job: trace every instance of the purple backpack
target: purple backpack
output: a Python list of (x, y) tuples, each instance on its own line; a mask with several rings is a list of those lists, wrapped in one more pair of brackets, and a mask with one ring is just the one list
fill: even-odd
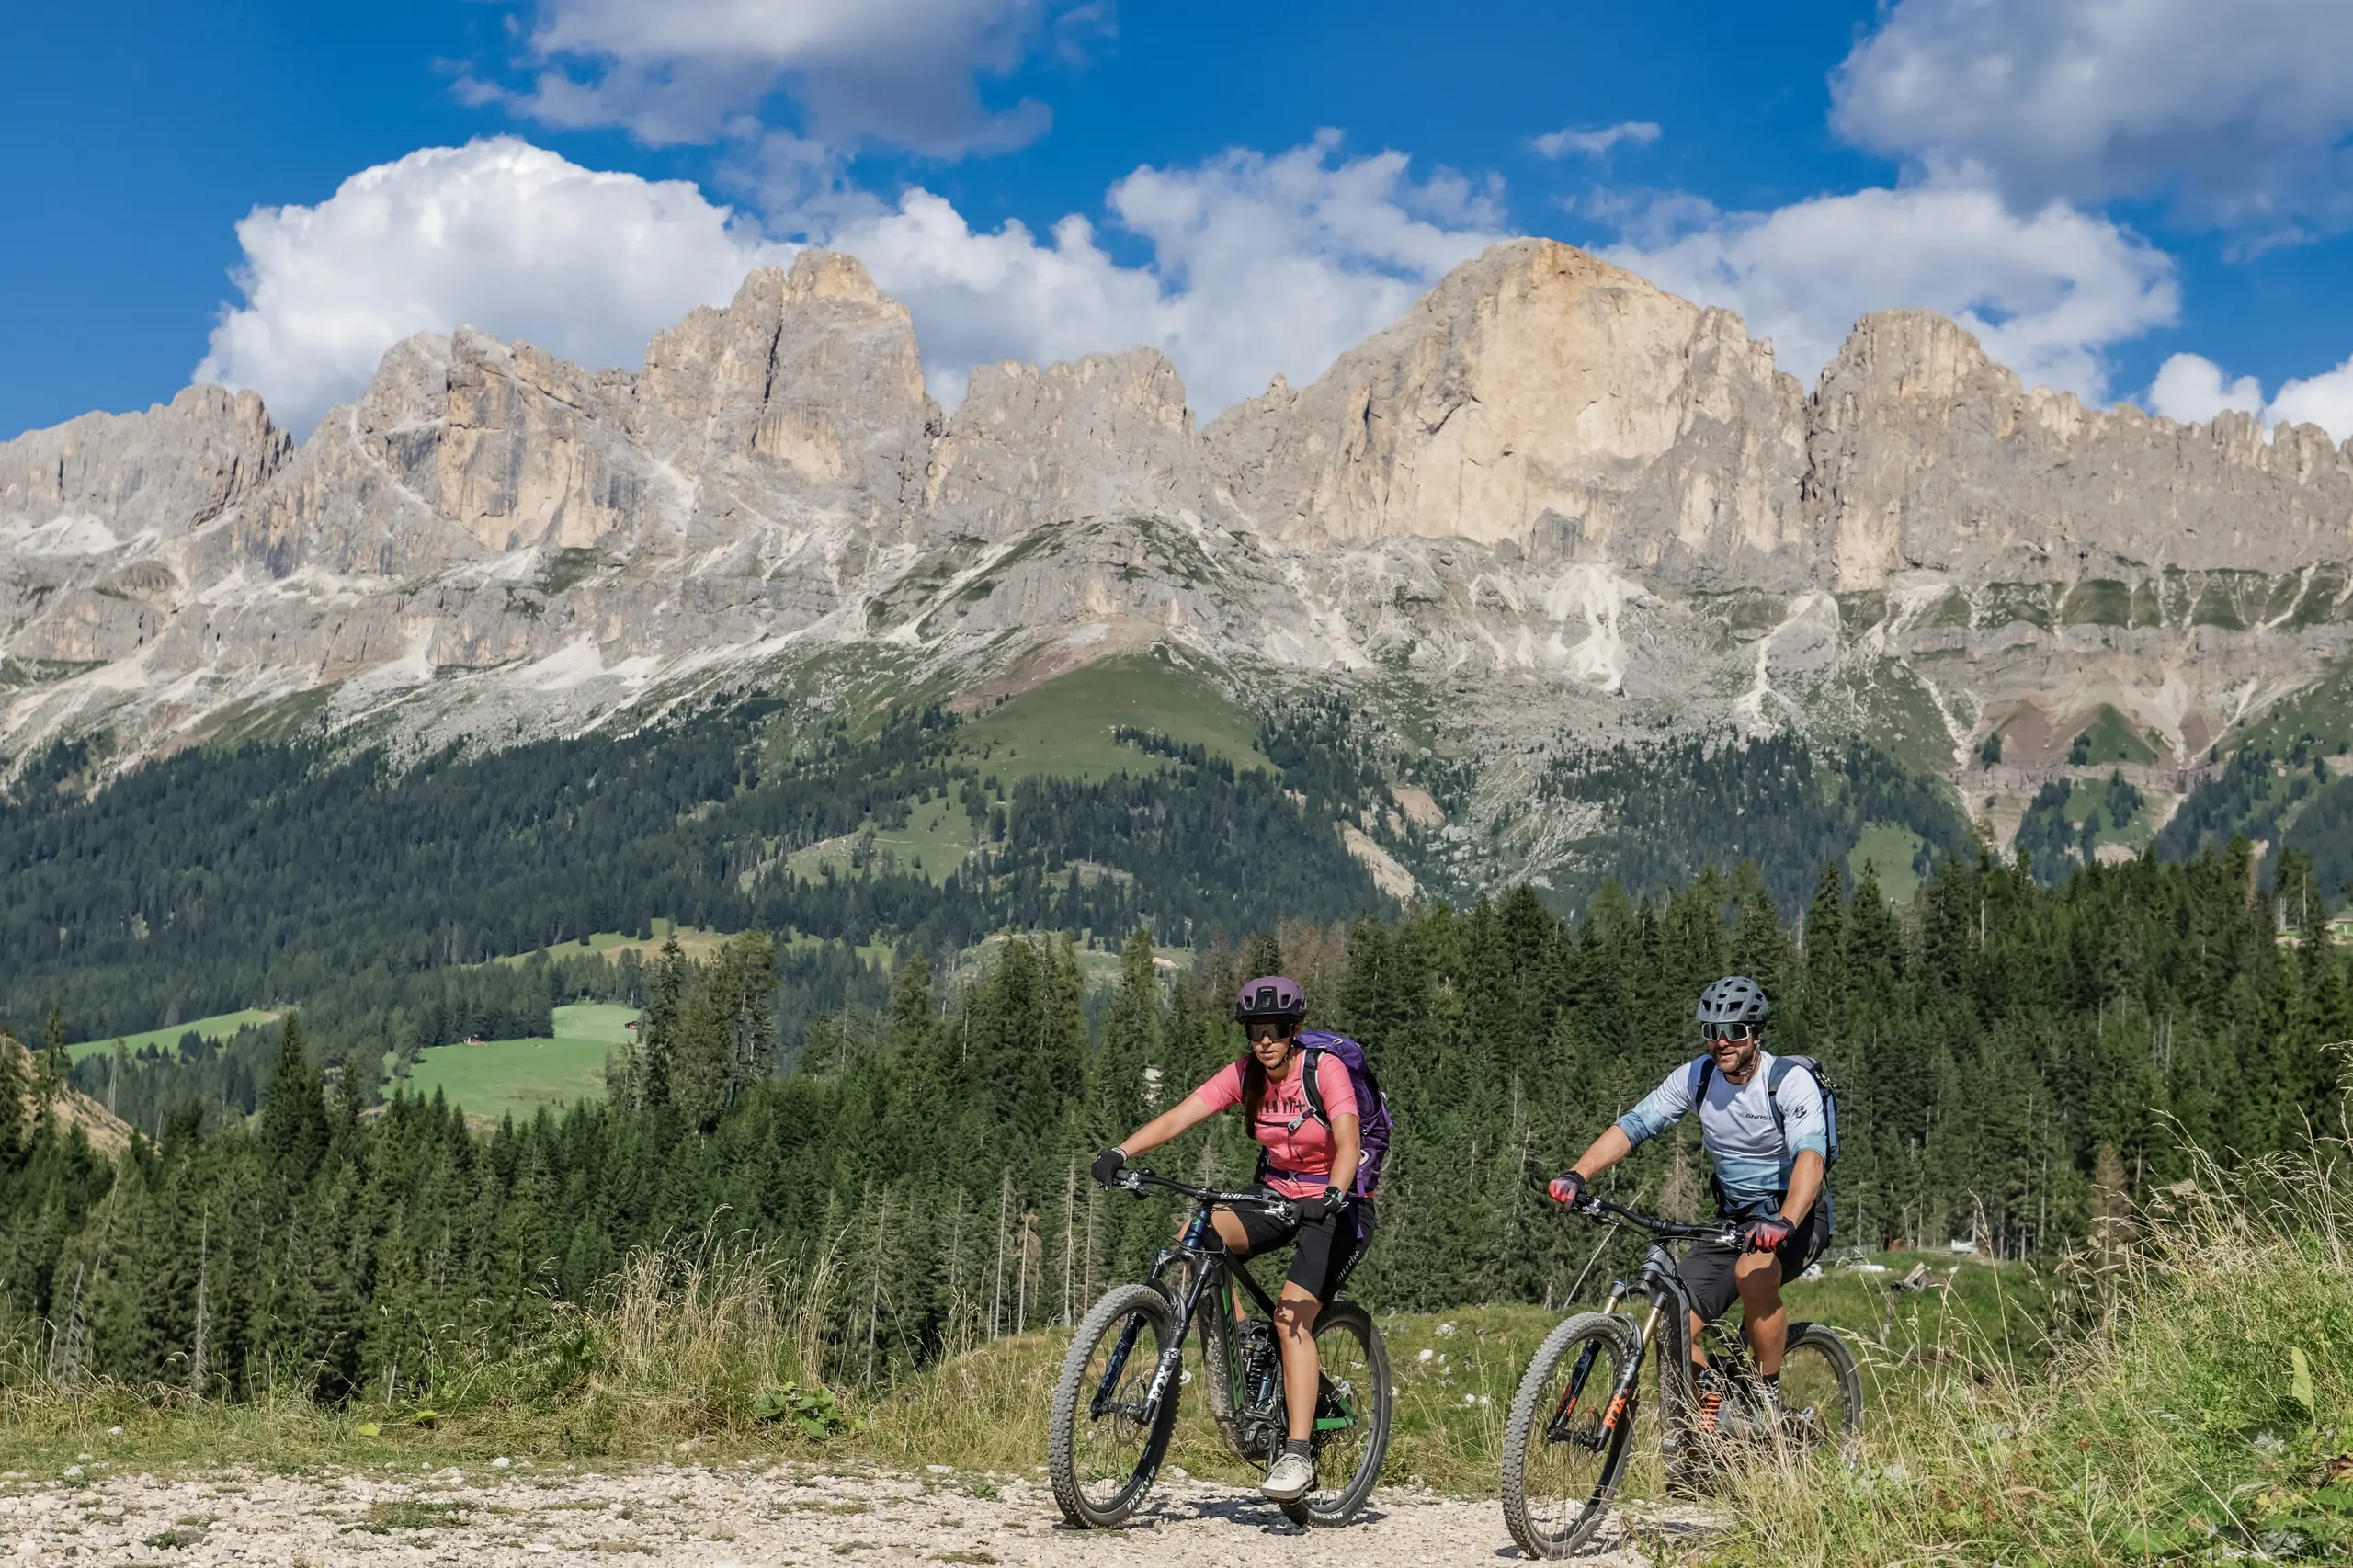
[(1323, 1104), (1317, 1075), (1320, 1054), (1328, 1051), (1337, 1057), (1347, 1070), (1358, 1108), (1361, 1151), (1353, 1191), (1358, 1198), (1375, 1197), (1394, 1134), (1390, 1107), (1360, 1044), (1350, 1038), (1322, 1030), (1303, 1031), (1297, 1040), (1307, 1054), (1302, 1065), (1302, 1082), (1310, 1113), (1329, 1129), (1331, 1124)]

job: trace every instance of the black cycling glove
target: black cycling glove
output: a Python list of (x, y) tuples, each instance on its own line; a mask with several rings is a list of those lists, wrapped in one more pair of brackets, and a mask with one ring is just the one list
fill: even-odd
[(1345, 1188), (1336, 1186), (1328, 1187), (1322, 1195), (1292, 1200), (1293, 1210), (1302, 1223), (1314, 1223), (1327, 1218), (1336, 1218), (1345, 1214), (1351, 1201), (1351, 1196)]
[(1104, 1151), (1096, 1157), (1091, 1167), (1093, 1177), (1099, 1184), (1108, 1187), (1115, 1185), (1127, 1161), (1126, 1152), (1122, 1148), (1115, 1147)]

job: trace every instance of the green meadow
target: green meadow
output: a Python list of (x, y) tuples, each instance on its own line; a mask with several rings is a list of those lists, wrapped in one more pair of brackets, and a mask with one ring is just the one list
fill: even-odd
[[(165, 1051), (172, 1051), (186, 1034), (193, 1032), (210, 1041), (230, 1038), (243, 1028), (274, 1022), (282, 1015), (276, 1009), (249, 1008), (119, 1037), (126, 1049), (134, 1055), (150, 1044)], [(77, 1062), (95, 1053), (111, 1053), (117, 1041), (115, 1037), (77, 1042), (67, 1047), (71, 1057)]]
[(1915, 870), (1915, 858), (1924, 841), (1918, 834), (1904, 826), (1872, 823), (1863, 829), (1847, 858), (1850, 875), (1859, 878), (1867, 861), (1871, 865), (1887, 897), (1898, 903), (1909, 903), (1917, 890), (1919, 880)]
[(1040, 775), (1099, 780), (1122, 770), (1131, 773), (1154, 769), (1161, 760), (1113, 738), (1121, 725), (1155, 732), (1183, 744), (1197, 744), (1241, 767), (1272, 767), (1257, 748), (1256, 724), (1208, 679), (1158, 649), (1151, 653), (1102, 661), (1012, 697), (973, 716), (959, 732), (961, 752), (975, 766), (1007, 783)]
[(428, 1097), (438, 1090), (470, 1115), (494, 1121), (509, 1114), (525, 1119), (542, 1108), (556, 1112), (575, 1101), (604, 1097), (607, 1056), (630, 1040), (626, 1025), (639, 1017), (638, 1010), (612, 1004), (585, 1003), (554, 1008), (555, 1038), (510, 1040), (431, 1047), (423, 1051), (408, 1076), (392, 1086)]

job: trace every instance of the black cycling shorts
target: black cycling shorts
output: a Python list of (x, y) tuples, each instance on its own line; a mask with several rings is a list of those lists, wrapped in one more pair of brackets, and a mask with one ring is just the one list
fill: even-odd
[[(1737, 1297), (1735, 1266), (1743, 1249), (1704, 1241), (1695, 1245), (1680, 1263), (1678, 1273), (1701, 1319), (1711, 1322), (1724, 1312)], [(1781, 1279), (1785, 1282), (1795, 1278), (1821, 1255), (1830, 1239), (1828, 1206), (1818, 1200), (1805, 1219), (1775, 1253), (1781, 1265)]]
[(1348, 1215), (1328, 1217), (1312, 1223), (1285, 1222), (1259, 1210), (1234, 1210), (1248, 1241), (1245, 1258), (1296, 1239), (1297, 1245), (1286, 1278), (1322, 1302), (1333, 1301), (1369, 1244), (1376, 1219), (1373, 1202), (1358, 1198)]

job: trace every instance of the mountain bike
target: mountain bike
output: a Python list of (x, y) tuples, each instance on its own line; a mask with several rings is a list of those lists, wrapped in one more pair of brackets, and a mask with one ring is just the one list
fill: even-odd
[[(1726, 1224), (1681, 1225), (1588, 1197), (1577, 1210), (1606, 1224), (1633, 1225), (1654, 1238), (1633, 1280), (1615, 1283), (1602, 1310), (1567, 1318), (1544, 1342), (1522, 1378), (1509, 1413), (1503, 1461), (1502, 1495), (1506, 1521), (1515, 1542), (1532, 1558), (1563, 1558), (1587, 1542), (1600, 1527), (1626, 1478), (1641, 1401), (1638, 1381), (1645, 1357), (1657, 1350), (1660, 1446), (1671, 1486), (1696, 1486), (1709, 1466), (1734, 1460), (1743, 1447), (1784, 1454), (1827, 1450), (1850, 1460), (1861, 1429), (1862, 1392), (1856, 1358), (1838, 1335), (1824, 1324), (1790, 1324), (1777, 1405), (1749, 1363), (1740, 1338), (1711, 1324), (1704, 1343), (1719, 1394), (1703, 1399), (1691, 1365), (1688, 1326), (1693, 1306), (1667, 1243), (1709, 1241), (1737, 1245), (1737, 1230)], [(1616, 1308), (1628, 1296), (1647, 1297), (1651, 1309), (1641, 1324)]]
[[(1182, 1387), (1189, 1381), (1181, 1365), (1186, 1335), (1198, 1322), (1210, 1412), (1239, 1458), (1268, 1462), (1287, 1433), (1282, 1369), (1273, 1331), (1274, 1302), (1211, 1223), (1218, 1205), (1290, 1218), (1289, 1203), (1265, 1191), (1220, 1192), (1137, 1170), (1125, 1173), (1119, 1185), (1141, 1197), (1155, 1187), (1191, 1200), (1197, 1206), (1176, 1244), (1159, 1254), (1143, 1283), (1113, 1287), (1078, 1325), (1055, 1388), (1050, 1411), (1049, 1468), (1053, 1492), (1065, 1519), (1077, 1528), (1109, 1528), (1127, 1520), (1149, 1493), (1173, 1435)], [(1390, 1432), (1393, 1390), (1384, 1341), (1367, 1312), (1351, 1301), (1324, 1302), (1313, 1326), (1320, 1372), (1312, 1440), (1318, 1482), (1305, 1495), (1279, 1506), (1293, 1523), (1333, 1528), (1349, 1523), (1363, 1507), (1380, 1471)], [(1242, 1315), (1245, 1295), (1259, 1315)]]

